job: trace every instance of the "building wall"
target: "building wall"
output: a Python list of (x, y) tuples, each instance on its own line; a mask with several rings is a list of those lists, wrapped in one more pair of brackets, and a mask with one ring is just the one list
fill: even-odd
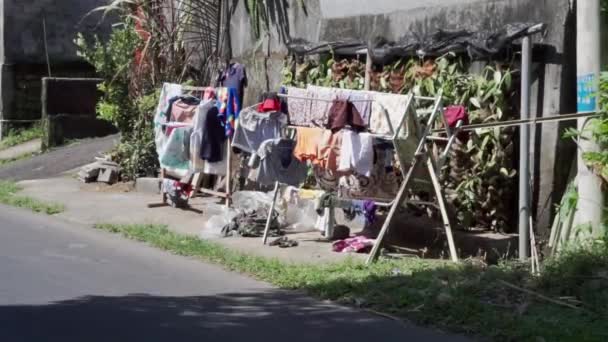
[(78, 56), (74, 42), (77, 33), (82, 32), (88, 35), (94, 34), (107, 35), (110, 27), (108, 22), (102, 23), (99, 14), (84, 18), (87, 13), (97, 7), (107, 4), (107, 0), (1, 0), (1, 26), (8, 29), (2, 30), (0, 49), (2, 55), (0, 93), (1, 91), (0, 117), (6, 119), (40, 119), (40, 102), (41, 78), (48, 75), (44, 38), (43, 19), (46, 25), (46, 35), (48, 46), (48, 54), (53, 76), (80, 77), (94, 76), (94, 70)]
[[(544, 37), (537, 36), (532, 40), (536, 46), (534, 60), (532, 115), (545, 116), (574, 112), (576, 108), (576, 96), (575, 79), (576, 74), (575, 21), (570, 0), (373, 0), (305, 0), (307, 16), (294, 0), (287, 0), (290, 4), (289, 16), (292, 37), (304, 38), (312, 42), (343, 40), (351, 38), (367, 40), (379, 35), (395, 40), (410, 32), (421, 34), (432, 33), (439, 29), (449, 30), (466, 29), (474, 30), (495, 29), (509, 23), (520, 22), (544, 23), (548, 25), (547, 33)], [(561, 140), (561, 130), (565, 127), (555, 124), (549, 124), (533, 129), (533, 151), (530, 157), (534, 164), (534, 199), (533, 208), (536, 214), (537, 225), (545, 234), (549, 225), (555, 203), (559, 202), (568, 175), (555, 165), (562, 165), (567, 170), (573, 158), (574, 148)], [(263, 39), (262, 45), (252, 40), (249, 19), (241, 4), (234, 15), (231, 29), (233, 54), (249, 67), (250, 85), (246, 101), (251, 104), (268, 83), (270, 89), (277, 89), (280, 83), (282, 63), (286, 53), (285, 47), (276, 40), (276, 35)]]

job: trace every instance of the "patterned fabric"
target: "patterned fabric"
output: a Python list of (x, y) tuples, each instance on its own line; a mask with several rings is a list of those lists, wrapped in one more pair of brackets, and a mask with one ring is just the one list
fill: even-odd
[(219, 113), (220, 117), (225, 124), (224, 124), (226, 136), (231, 137), (233, 135), (240, 110), (239, 100), (238, 96), (237, 89), (233, 88), (217, 88), (218, 105)]
[(181, 96), (183, 94), (183, 90), (182, 86), (178, 84), (164, 83), (161, 92), (154, 119), (155, 140), (157, 153), (160, 154), (163, 147), (167, 138), (162, 129), (165, 122), (166, 124), (166, 119), (167, 115), (166, 111), (169, 106), (169, 100), (177, 96)]
[(332, 249), (334, 252), (347, 253), (364, 253), (369, 251), (374, 246), (375, 240), (369, 239), (362, 236), (336, 241), (332, 244)]
[(393, 129), (395, 129), (405, 114), (408, 97), (407, 95), (402, 95), (383, 93), (374, 92), (372, 94), (373, 98), (370, 121), (370, 132), (378, 134), (393, 134), (394, 132), (390, 130), (389, 119)]
[[(311, 101), (309, 100), (292, 98), (287, 98), (287, 104), (289, 117), (289, 121), (291, 125), (306, 127), (310, 127), (311, 125), (310, 115), (311, 105)], [(290, 96), (294, 96), (304, 98), (310, 97), (310, 94), (308, 90), (294, 87), (286, 87), (287, 93)]]
[(192, 127), (177, 127), (172, 130), (167, 140), (165, 145), (159, 154), (159, 160), (161, 167), (169, 170), (173, 173), (176, 173), (180, 175), (186, 174), (188, 171), (190, 166), (189, 149), (189, 145), (184, 144), (188, 135), (188, 142), (190, 138), (188, 134), (192, 132)]
[(340, 90), (335, 88), (331, 88), (308, 85), (308, 89), (311, 96), (316, 99), (311, 102), (311, 107), (308, 126), (313, 126), (324, 127), (328, 121), (329, 110), (332, 104), (332, 100), (336, 98)]

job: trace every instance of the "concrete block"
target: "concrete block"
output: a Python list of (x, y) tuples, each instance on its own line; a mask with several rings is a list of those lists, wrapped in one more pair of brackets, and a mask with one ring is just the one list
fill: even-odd
[(108, 167), (100, 170), (98, 176), (97, 181), (109, 184), (114, 184), (118, 179), (118, 173), (116, 168)]
[(135, 186), (135, 190), (138, 192), (152, 194), (160, 194), (161, 182), (159, 178), (141, 177), (136, 180)]

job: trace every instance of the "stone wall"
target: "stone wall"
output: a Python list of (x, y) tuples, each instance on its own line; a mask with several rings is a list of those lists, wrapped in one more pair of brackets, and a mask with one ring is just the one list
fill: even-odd
[[(304, 38), (310, 41), (357, 39), (367, 40), (379, 35), (395, 40), (412, 31), (422, 34), (431, 33), (439, 29), (452, 30), (462, 29), (477, 30), (498, 28), (508, 23), (523, 22), (544, 23), (548, 25), (547, 36), (535, 36), (533, 41), (536, 46), (534, 60), (532, 116), (551, 116), (560, 113), (570, 113), (576, 111), (576, 79), (575, 16), (569, 0), (414, 0), (410, 1), (392, 0), (305, 0), (307, 16), (299, 6), (297, 0), (288, 0), (291, 6), (288, 13), (292, 37)], [(546, 234), (555, 204), (559, 201), (567, 180), (567, 170), (575, 152), (574, 147), (561, 139), (561, 131), (566, 125), (549, 124), (533, 129), (534, 146), (531, 157), (534, 167), (534, 201), (533, 206), (538, 226)], [(248, 17), (242, 4), (236, 9), (231, 28), (233, 55), (248, 66), (250, 81), (246, 103), (252, 103), (261, 91), (265, 91), (267, 83), (272, 90), (280, 86), (282, 62), (287, 53), (285, 47), (276, 40), (276, 35), (266, 38), (259, 44), (253, 38)], [(555, 165), (562, 165), (565, 171)]]
[(1, 71), (0, 92), (0, 118), (13, 120), (36, 119), (41, 118), (41, 78), (48, 76), (48, 72), (44, 39), (43, 18), (46, 25), (46, 35), (48, 46), (48, 54), (53, 77), (94, 77), (94, 69), (78, 57), (74, 40), (79, 31), (87, 35), (98, 34), (104, 38), (110, 31), (109, 22), (101, 23), (99, 14), (84, 18), (89, 11), (102, 5), (107, 4), (106, 0), (3, 0), (0, 7), (0, 33)]

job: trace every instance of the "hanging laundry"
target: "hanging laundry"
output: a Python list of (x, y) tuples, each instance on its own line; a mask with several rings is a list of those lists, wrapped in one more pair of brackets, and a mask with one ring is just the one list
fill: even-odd
[(226, 139), (223, 128), (219, 119), (215, 100), (209, 100), (200, 104), (197, 108), (193, 124), (193, 133), (190, 138), (190, 153), (191, 157), (190, 170), (193, 172), (204, 172), (206, 164), (212, 164), (222, 162), (224, 158), (224, 147)]
[(399, 124), (399, 123), (405, 114), (409, 97), (406, 95), (388, 94), (386, 93), (370, 92), (374, 101), (372, 103), (371, 107), (370, 128), (370, 132), (378, 134), (392, 134), (395, 132), (391, 130), (391, 124), (394, 131)]
[(373, 137), (368, 133), (357, 133), (350, 130), (343, 130), (342, 137), (342, 142), (340, 160), (338, 168), (338, 171), (343, 172), (353, 171), (366, 177), (370, 177), (374, 164), (374, 160)]
[(354, 106), (352, 102), (343, 100), (334, 100), (330, 108), (326, 127), (334, 132), (341, 130), (342, 128), (349, 127), (353, 130), (359, 132), (365, 130), (367, 126), (361, 117), (358, 111)]
[(369, 252), (374, 245), (376, 240), (369, 239), (362, 236), (357, 237), (335, 241), (332, 245), (332, 249), (334, 252), (347, 253), (365, 253)]
[(243, 64), (231, 62), (223, 71), (221, 71), (219, 76), (217, 82), (219, 86), (227, 88), (231, 88), (235, 90), (235, 106), (242, 109), (242, 102), (244, 98), (245, 94), (245, 89), (248, 85), (248, 79), (247, 75), (246, 68)]
[(295, 141), (286, 139), (275, 139), (265, 141), (254, 156), (251, 165), (258, 168), (258, 170), (256, 182), (261, 185), (268, 186), (272, 185), (277, 181), (284, 184), (298, 186), (305, 181), (307, 174), (307, 166), (293, 157), (293, 152), (295, 145)]
[(310, 161), (317, 164), (319, 144), (324, 134), (324, 130), (319, 128), (297, 127), (296, 140), (297, 142), (294, 151), (294, 155), (299, 161), (303, 162)]
[(340, 89), (337, 96), (338, 99), (347, 101), (351, 101), (359, 113), (366, 127), (369, 126), (371, 113), (372, 98), (372, 94), (366, 91), (362, 91), (346, 89)]
[(258, 107), (257, 111), (261, 113), (274, 112), (281, 112), (281, 102), (276, 92), (264, 92), (260, 98), (260, 103)]
[(341, 152), (340, 151), (342, 147), (342, 132), (333, 132), (329, 130), (324, 130), (320, 141), (318, 145), (317, 161), (315, 164), (319, 166), (322, 169), (329, 170), (334, 172), (337, 170)]
[(172, 103), (169, 114), (170, 114), (170, 121), (188, 123), (192, 123), (194, 115), (200, 102), (200, 99), (189, 96), (184, 97), (179, 97)]
[(308, 127), (312, 126), (311, 109), (311, 100), (307, 100), (311, 95), (307, 89), (292, 87), (286, 87), (288, 97), (287, 100), (287, 104), (289, 119), (289, 124), (297, 126)]
[(226, 136), (231, 137), (234, 133), (236, 121), (238, 118), (241, 109), (240, 104), (240, 100), (238, 96), (237, 90), (234, 88), (217, 88), (218, 105), (219, 113), (221, 119), (224, 124), (225, 132)]
[[(467, 111), (464, 106), (448, 106), (444, 111), (444, 115), (446, 119), (447, 123), (450, 128), (455, 128), (460, 120), (463, 125), (469, 125), (469, 120)], [(465, 131), (461, 131), (458, 137), (461, 141), (466, 142), (469, 137), (469, 133)]]
[(308, 89), (310, 96), (314, 98), (311, 102), (310, 114), (308, 118), (309, 120), (308, 126), (325, 127), (328, 121), (329, 110), (333, 101), (337, 95), (337, 90), (333, 88), (320, 87), (309, 85), (307, 89)]
[(166, 169), (175, 176), (181, 177), (187, 174), (190, 166), (189, 149), (189, 145), (185, 144), (186, 139), (192, 131), (192, 127), (176, 127), (171, 132), (167, 140), (165, 145), (159, 154), (159, 162), (162, 168)]
[(247, 153), (255, 153), (263, 142), (272, 139), (276, 139), (281, 137), (281, 132), (287, 124), (287, 116), (278, 111), (267, 113), (260, 113), (252, 108), (247, 108), (241, 112), (231, 145)]
[(211, 100), (216, 99), (217, 96), (216, 91), (214, 87), (206, 87), (204, 91), (203, 98), (203, 100)]
[(166, 115), (169, 104), (170, 99), (183, 94), (183, 87), (178, 84), (164, 83), (161, 92), (154, 119), (154, 123), (155, 141), (157, 154), (159, 154), (163, 148), (167, 138), (163, 131), (163, 126), (168, 120)]

